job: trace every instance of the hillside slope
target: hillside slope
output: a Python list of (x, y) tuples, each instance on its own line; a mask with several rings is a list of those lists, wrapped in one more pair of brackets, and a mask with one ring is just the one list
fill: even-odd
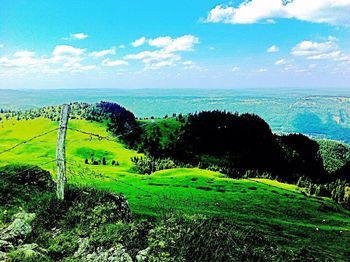
[[(114, 192), (121, 192), (128, 198), (132, 212), (137, 217), (163, 216), (169, 213), (202, 214), (211, 217), (228, 219), (238, 225), (252, 227), (285, 248), (295, 250), (305, 247), (321, 257), (343, 258), (348, 251), (348, 245), (350, 238), (350, 213), (331, 201), (326, 199), (308, 197), (296, 191), (295, 187), (285, 184), (266, 181), (252, 180), (233, 180), (219, 173), (198, 169), (175, 169), (159, 171), (148, 176), (136, 174), (130, 158), (139, 154), (126, 148), (107, 133), (105, 124), (80, 120), (70, 120), (69, 127), (100, 135), (109, 139), (99, 139), (69, 130), (67, 138), (68, 183), (76, 185), (83, 185)], [(0, 157), (0, 165), (26, 163), (36, 164), (55, 173), (55, 163), (43, 164), (55, 158), (56, 131), (4, 154)], [(0, 130), (0, 141), (1, 149), (5, 149), (14, 144), (55, 128), (58, 123), (42, 118), (30, 120), (12, 120), (4, 121), (4, 126)], [(114, 159), (120, 165), (111, 165)], [(92, 158), (98, 162), (93, 165)], [(102, 164), (105, 157), (106, 165)]]

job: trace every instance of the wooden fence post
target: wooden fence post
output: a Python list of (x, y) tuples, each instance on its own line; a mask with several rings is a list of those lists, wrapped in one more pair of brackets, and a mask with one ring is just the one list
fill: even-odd
[(58, 132), (58, 136), (56, 152), (57, 170), (57, 195), (58, 199), (63, 200), (64, 198), (64, 191), (66, 180), (66, 159), (65, 144), (68, 122), (70, 109), (70, 105), (64, 104), (62, 108), (60, 116), (60, 120)]

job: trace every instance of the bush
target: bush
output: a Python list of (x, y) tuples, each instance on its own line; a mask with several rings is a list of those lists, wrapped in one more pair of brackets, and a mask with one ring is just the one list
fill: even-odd
[(145, 157), (139, 157), (135, 156), (137, 157), (132, 157), (131, 160), (135, 165), (136, 172), (140, 174), (150, 174), (157, 171), (168, 169), (176, 168), (177, 166), (173, 160), (169, 158), (159, 159), (161, 158)]
[(45, 202), (49, 202), (55, 198), (54, 189), (54, 183), (51, 178), (50, 173), (34, 166), (26, 166), (11, 165), (0, 168), (0, 177), (1, 181), (0, 186), (0, 203), (2, 203), (2, 207), (5, 212), (0, 212), (0, 219), (4, 222), (9, 222), (12, 215), (24, 209), (29, 212), (39, 213), (47, 208)]
[(65, 202), (68, 205), (64, 220), (66, 224), (62, 224), (63, 227), (70, 228), (74, 227), (78, 225), (87, 229), (91, 229), (100, 225), (119, 221), (120, 220), (125, 222), (131, 220), (131, 212), (129, 208), (127, 200), (124, 196), (111, 193), (90, 188), (80, 188), (72, 187), (67, 190)]
[(0, 168), (0, 178), (14, 184), (19, 185), (32, 186), (41, 191), (53, 191), (55, 184), (53, 181), (49, 172), (44, 170), (39, 167), (27, 165), (8, 165)]
[(50, 238), (49, 242), (49, 246), (47, 250), (50, 256), (50, 257), (56, 261), (68, 256), (72, 256), (78, 247), (78, 237), (76, 233), (72, 231), (68, 231), (62, 233), (57, 236)]

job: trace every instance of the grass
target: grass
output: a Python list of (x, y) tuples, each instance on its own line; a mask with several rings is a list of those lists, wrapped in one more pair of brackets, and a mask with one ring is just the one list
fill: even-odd
[(274, 187), (283, 189), (294, 192), (298, 192), (300, 191), (298, 187), (295, 185), (278, 182), (279, 181), (274, 180), (259, 178), (252, 178), (254, 179), (250, 179), (250, 180), (267, 185), (273, 186)]
[[(135, 151), (127, 149), (120, 143), (111, 141), (94, 139), (90, 140), (89, 136), (68, 130), (67, 138), (68, 182), (79, 185), (87, 185), (114, 192), (121, 192), (127, 196), (134, 216), (162, 216), (169, 212), (179, 212), (189, 214), (199, 213), (211, 217), (227, 218), (239, 225), (250, 226), (262, 232), (267, 237), (276, 241), (283, 247), (294, 250), (304, 246), (309, 248), (322, 257), (331, 257), (341, 259), (350, 253), (350, 212), (329, 200), (307, 197), (299, 193), (296, 186), (265, 179), (235, 180), (227, 178), (219, 173), (195, 168), (189, 169), (175, 169), (159, 171), (151, 175), (141, 175), (134, 173), (130, 157), (138, 155)], [(56, 131), (48, 135), (21, 146), (0, 156), (0, 165), (12, 163), (40, 164), (55, 158)], [(34, 120), (20, 121), (12, 120), (4, 121), (3, 127), (0, 126), (0, 151), (5, 150), (15, 144), (57, 127), (57, 122), (52, 122), (46, 119), (39, 118)], [(79, 120), (69, 120), (70, 127), (106, 136), (108, 135), (104, 124)], [(84, 165), (85, 158), (91, 158), (92, 152), (94, 158), (98, 160), (105, 156), (108, 165)], [(41, 167), (55, 173), (55, 162)], [(118, 161), (120, 165), (115, 167), (110, 164), (112, 160)]]
[[(137, 152), (127, 149), (120, 143), (116, 143), (106, 140), (102, 140), (70, 130), (67, 131), (67, 142), (66, 146), (67, 152), (67, 160), (80, 164), (84, 164), (85, 158), (91, 158), (91, 154), (94, 153), (94, 159), (99, 160), (106, 156), (107, 166), (98, 165), (98, 170), (102, 172), (106, 171), (111, 172), (126, 173), (130, 172), (132, 165), (130, 158), (137, 155)], [(57, 133), (53, 132), (46, 136), (37, 139), (27, 144), (22, 145), (14, 150), (0, 156), (0, 165), (4, 165), (8, 163), (15, 163), (38, 164), (55, 159), (55, 153)], [(0, 127), (0, 151), (4, 150), (16, 144), (31, 138), (47, 131), (58, 127), (58, 123), (41, 118), (31, 120), (24, 120), (18, 121), (14, 120), (4, 121), (3, 127)], [(103, 136), (109, 135), (104, 124), (82, 120), (70, 120), (69, 127), (85, 131)], [(53, 164), (43, 167), (54, 172), (56, 169), (53, 162)], [(119, 162), (119, 166), (110, 166), (113, 159)], [(85, 165), (96, 170), (96, 167)]]

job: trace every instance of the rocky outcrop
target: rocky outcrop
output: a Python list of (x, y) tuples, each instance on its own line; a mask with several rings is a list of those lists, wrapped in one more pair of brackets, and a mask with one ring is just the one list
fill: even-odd
[(20, 261), (24, 260), (29, 261), (47, 261), (49, 260), (46, 254), (47, 252), (36, 244), (35, 243), (31, 244), (17, 245), (22, 243), (25, 238), (29, 236), (32, 231), (31, 224), (36, 217), (35, 213), (29, 213), (21, 212), (23, 213), (18, 213), (13, 217), (14, 219), (12, 223), (6, 227), (0, 230), (0, 262), (5, 261), (13, 261), (12, 256), (15, 257), (15, 261)]
[(7, 256), (5, 252), (0, 251), (0, 262), (6, 261), (7, 260)]
[(91, 245), (90, 247), (88, 238), (83, 238), (79, 240), (79, 247), (77, 251), (75, 252), (74, 257), (83, 260), (81, 261), (92, 262), (132, 262), (132, 259), (130, 255), (129, 255), (121, 244), (119, 244), (115, 246), (108, 249), (101, 247), (100, 247), (93, 251), (92, 250)]
[(78, 242), (79, 246), (77, 251), (74, 253), (74, 257), (76, 258), (83, 257), (87, 255), (88, 255), (90, 247), (88, 238), (80, 238)]
[(19, 242), (27, 237), (32, 231), (31, 222), (35, 219), (36, 215), (32, 213), (19, 213), (14, 216), (14, 220), (9, 226), (5, 228), (0, 231), (0, 240), (14, 242)]
[(107, 250), (102, 248), (98, 249), (95, 253), (89, 254), (82, 260), (89, 262), (132, 262), (132, 260), (131, 256), (127, 253), (122, 245), (118, 245), (116, 246), (111, 248)]
[(138, 255), (137, 253), (136, 258), (137, 262), (142, 262), (147, 261), (148, 256), (150, 249), (149, 247), (145, 249), (138, 252)]

